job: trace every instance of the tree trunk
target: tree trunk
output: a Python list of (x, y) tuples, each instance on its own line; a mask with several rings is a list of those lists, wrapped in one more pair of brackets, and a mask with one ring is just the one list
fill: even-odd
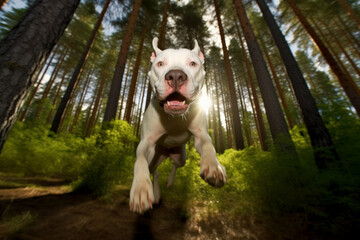
[[(247, 142), (247, 146), (249, 146), (253, 145), (253, 143), (251, 133), (251, 129), (249, 125), (249, 120), (247, 108), (245, 102), (245, 98), (241, 84), (241, 77), (238, 76), (238, 74), (236, 74), (235, 78), (238, 83), (238, 93), (240, 101), (242, 111), (243, 121), (244, 131), (246, 138)], [(243, 64), (241, 67), (243, 71), (244, 70)], [(242, 72), (246, 73), (245, 72), (245, 71)]]
[(83, 91), (81, 92), (81, 96), (77, 107), (73, 122), (69, 129), (69, 132), (72, 133), (77, 124), (78, 119), (81, 113), (82, 109), (85, 99), (88, 89), (89, 89), (90, 81), (91, 80), (94, 69), (94, 67), (93, 65), (89, 71), (89, 72), (83, 87)]
[(87, 109), (86, 120), (84, 126), (85, 126), (84, 129), (83, 133), (84, 137), (89, 137), (91, 135), (92, 129), (89, 130), (89, 125), (92, 112), (95, 102), (96, 96), (98, 91), (97, 90), (99, 89), (100, 83), (97, 83), (92, 95), (91, 98), (92, 99), (90, 104), (88, 108)]
[(251, 93), (249, 84), (247, 80), (248, 79), (245, 79), (246, 83), (247, 92), (248, 94), (249, 100), (251, 107), (255, 123), (255, 126), (259, 137), (260, 145), (262, 148), (262, 150), (266, 150), (263, 147), (262, 141), (261, 137), (260, 132), (259, 122), (257, 118), (257, 114), (254, 106), (254, 102), (252, 97), (252, 93)]
[[(30, 107), (36, 94), (47, 71), (50, 66), (55, 55), (57, 54), (58, 46), (53, 53), (41, 77), (38, 81), (36, 85), (33, 89), (30, 96), (28, 97), (26, 105), (24, 110), (21, 114), (19, 120), (19, 121), (23, 122), (24, 121)], [(37, 75), (36, 78), (37, 79), (39, 75)], [(39, 72), (40, 74), (40, 71)]]
[(360, 47), (360, 41), (355, 35), (349, 28), (346, 21), (345, 23), (344, 21), (341, 17), (337, 16), (337, 20), (341, 23), (341, 27), (342, 26), (344, 30), (347, 34), (358, 47), (359, 49)]
[[(272, 80), (268, 71), (266, 63), (249, 21), (249, 20), (246, 14), (245, 9), (241, 0), (233, 0), (236, 10), (248, 47), (259, 85), (263, 100), (266, 111), (267, 118), (269, 123), (270, 129), (274, 142), (277, 142), (284, 152), (295, 155), (296, 151), (293, 143), (290, 136), (288, 129), (279, 101), (277, 97), (276, 91), (272, 83)], [(280, 138), (282, 140), (279, 142)]]
[(140, 135), (140, 129), (141, 117), (143, 114), (142, 110), (143, 108), (144, 100), (145, 96), (145, 92), (147, 84), (147, 80), (145, 77), (144, 82), (144, 83), (142, 87), (141, 96), (141, 102), (140, 107), (138, 120), (136, 126), (135, 136), (139, 137)]
[(126, 105), (125, 112), (124, 120), (130, 123), (130, 118), (132, 106), (133, 106), (135, 89), (138, 75), (142, 57), (142, 53), (144, 42), (146, 36), (146, 32), (147, 28), (145, 26), (144, 28), (141, 35), (141, 39), (139, 45), (139, 49), (136, 51), (138, 52), (131, 80), (128, 96)]
[[(211, 118), (210, 117), (210, 113), (208, 116), (209, 119), (212, 119), (211, 128), (209, 122), (209, 129), (213, 129), (214, 137), (214, 144), (216, 151), (216, 152), (220, 152), (220, 145), (219, 143), (220, 135), (219, 133), (217, 124), (218, 124), (216, 119), (215, 104), (213, 103), (211, 107), (211, 113), (212, 111)], [(212, 99), (214, 99), (213, 93), (208, 96)]]
[[(135, 125), (133, 124), (132, 124), (134, 116), (135, 114), (136, 116), (136, 107), (139, 107), (137, 106), (130, 109), (130, 115), (129, 122), (127, 122), (131, 125)], [(136, 85), (135, 84), (134, 96), (137, 96), (139, 88), (138, 90), (139, 85), (140, 87), (140, 82), (139, 82), (142, 76), (141, 75), (137, 77), (137, 81), (135, 81)], [(133, 96), (134, 101), (137, 101), (134, 98)]]
[[(64, 69), (63, 75), (57, 88), (56, 93), (53, 99), (52, 106), (56, 106), (58, 100), (61, 92), (62, 87), (66, 77), (68, 70), (69, 69)], [(53, 113), (55, 109), (51, 109), (51, 110), (48, 115), (47, 119), (47, 123), (50, 124), (51, 124), (51, 120), (53, 116)]]
[(55, 68), (54, 68), (49, 80), (47, 83), (41, 98), (40, 103), (36, 109), (35, 118), (39, 118), (40, 114), (42, 110), (43, 104), (42, 104), (45, 98), (46, 99), (52, 87), (52, 86), (56, 79), (58, 73), (64, 61), (65, 57), (69, 51), (69, 50), (68, 46), (62, 53), (57, 62)]
[(125, 90), (127, 89), (127, 85), (129, 81), (128, 79), (131, 66), (131, 56), (130, 59), (128, 63), (126, 72), (124, 80), (124, 85), (122, 91), (120, 107), (118, 117), (118, 119), (122, 119), (122, 112), (125, 99)]
[(286, 1), (292, 9), (297, 17), (312, 39), (321, 52), (323, 56), (328, 63), (331, 69), (337, 77), (346, 94), (347, 95), (359, 116), (360, 116), (360, 91), (356, 84), (353, 80), (348, 78), (334, 58), (326, 46), (307, 20), (301, 11), (297, 6), (294, 0), (286, 0)]
[(288, 124), (290, 129), (291, 129), (294, 127), (294, 123), (293, 122), (292, 117), (290, 114), (288, 106), (286, 101), (285, 94), (281, 86), (280, 81), (277, 75), (276, 71), (274, 67), (270, 56), (266, 50), (267, 49), (265, 43), (264, 44), (261, 40), (264, 49), (265, 49), (264, 53), (272, 75), (275, 83), (275, 85), (281, 101), (281, 104), (285, 113)]
[(359, 29), (360, 27), (360, 18), (351, 7), (347, 2), (348, 1), (342, 0), (337, 0), (338, 2), (347, 13), (356, 23), (358, 27)]
[(326, 31), (326, 35), (330, 35), (334, 40), (336, 44), (340, 49), (342, 53), (343, 53), (350, 64), (353, 68), (353, 69), (357, 74), (360, 78), (360, 70), (357, 65), (353, 60), (351, 56), (349, 55), (348, 51), (344, 48), (343, 43), (342, 45), (340, 41), (338, 38), (328, 26), (326, 23), (322, 22), (322, 25), (325, 26)]
[(70, 102), (65, 110), (65, 113), (63, 118), (61, 119), (59, 127), (59, 132), (58, 130), (59, 134), (62, 130), (63, 126), (65, 122), (68, 124), (68, 122), (64, 121), (69, 117), (71, 117), (71, 113), (72, 114), (75, 103), (75, 100), (78, 94), (79, 93), (75, 93), (73, 96), (73, 97), (70, 101)]
[(357, 46), (356, 40), (355, 42), (353, 38), (352, 40), (353, 35), (352, 34), (347, 32), (345, 28), (346, 27), (342, 25), (340, 20), (337, 19), (335, 22), (336, 28), (341, 32), (340, 34), (341, 36), (346, 38), (347, 43), (342, 43), (345, 44), (348, 46), (351, 46), (352, 52), (357, 55), (357, 58), (360, 58), (360, 49), (359, 51), (360, 46), (358, 44)]
[(105, 63), (105, 67), (99, 79), (100, 79), (100, 83), (97, 92), (96, 97), (91, 115), (87, 126), (86, 135), (84, 136), (89, 137), (91, 136), (92, 130), (94, 127), (97, 114), (98, 111), (101, 98), (105, 84), (106, 80), (105, 73), (106, 75), (106, 71), (108, 68), (108, 64), (109, 66), (110, 62)]
[(126, 61), (133, 36), (137, 18), (138, 18), (138, 14), (141, 6), (141, 0), (135, 0), (133, 7), (125, 33), (122, 41), (121, 48), (119, 53), (115, 70), (113, 78), (111, 85), (107, 103), (104, 116), (104, 122), (109, 122), (115, 119), (116, 115), (120, 92)]
[(42, 68), (44, 61), (50, 53), (52, 49), (56, 44), (72, 17), (80, 1), (81, 0), (48, 1), (44, 0), (36, 0), (18, 24), (14, 27), (0, 44), (0, 141), (0, 152), (5, 141), (9, 131), (15, 121), (20, 108), (28, 93), (30, 88), (36, 80), (35, 77)]
[(60, 129), (60, 123), (62, 118), (64, 118), (66, 108), (69, 103), (70, 99), (71, 99), (76, 86), (80, 78), (82, 72), (86, 63), (91, 48), (95, 40), (97, 34), (100, 27), (105, 14), (111, 1), (112, 0), (107, 0), (98, 19), (96, 23), (89, 39), (78, 64), (75, 69), (71, 79), (70, 78), (69, 84), (61, 101), (52, 123), (50, 130), (55, 133), (58, 133)]
[(221, 39), (224, 58), (225, 69), (229, 88), (231, 109), (233, 120), (234, 133), (235, 139), (236, 149), (244, 149), (244, 142), (241, 123), (239, 110), (238, 106), (235, 86), (234, 79), (229, 58), (229, 56), (225, 40), (224, 32), (222, 24), (220, 10), (216, 0), (214, 0), (214, 3), (219, 30)]
[[(220, 113), (220, 106), (219, 95), (222, 93), (218, 91), (222, 88), (218, 88), (218, 80), (216, 72), (215, 65), (213, 68), (214, 80), (215, 86), (215, 90), (217, 110), (217, 114), (218, 124), (219, 122), (217, 129), (218, 127), (219, 143), (219, 150), (221, 153), (224, 152), (225, 148), (224, 135), (222, 129)], [(212, 104), (213, 106), (216, 104)]]
[(243, 59), (245, 63), (246, 68), (252, 92), (253, 99), (255, 107), (254, 118), (258, 120), (256, 122), (261, 149), (265, 151), (269, 149), (268, 142), (268, 137), (266, 133), (265, 126), (263, 118), (263, 116), (258, 97), (255, 84), (249, 59), (245, 49), (243, 41), (240, 30), (238, 24), (236, 24), (236, 27), (239, 38), (239, 41), (241, 45), (241, 48), (243, 52)]
[(163, 13), (161, 27), (160, 26), (159, 37), (158, 48), (163, 50), (165, 46), (165, 41), (166, 29), (168, 16), (168, 12), (169, 4), (170, 0), (166, 0), (166, 1)]
[(327, 46), (327, 47), (329, 51), (335, 59), (341, 68), (346, 77), (350, 80), (354, 82), (354, 81), (350, 73), (345, 65), (342, 60), (340, 56), (336, 50), (332, 45), (331, 43), (327, 38), (326, 33), (324, 33), (320, 26), (317, 23), (317, 22), (311, 19), (311, 21), (318, 32), (323, 41), (325, 46)]
[(231, 126), (230, 119), (231, 121), (231, 116), (228, 105), (227, 106), (227, 101), (226, 97), (225, 97), (227, 93), (225, 93), (225, 87), (221, 82), (220, 85), (220, 91), (219, 91), (222, 96), (221, 95), (222, 104), (223, 106), (225, 119), (227, 136), (228, 146), (227, 148), (232, 148), (233, 146), (231, 132)]
[[(307, 128), (315, 154), (316, 165), (321, 169), (328, 167), (329, 164), (335, 160), (340, 160), (336, 152), (334, 144), (332, 142), (331, 137), (320, 115), (315, 102), (312, 96), (300, 69), (294, 57), (286, 40), (281, 31), (264, 0), (256, 0), (261, 10), (270, 30), (281, 55), (297, 99), (302, 112), (303, 118)], [(328, 156), (330, 152), (334, 156)]]
[(65, 60), (65, 58), (70, 51), (70, 47), (66, 47), (59, 57), (54, 69), (53, 70), (51, 74), (50, 78), (47, 83), (43, 93), (42, 98), (43, 99), (47, 98), (50, 91), (52, 87), (63, 64)]
[(8, 1), (9, 0), (0, 0), (0, 11)]

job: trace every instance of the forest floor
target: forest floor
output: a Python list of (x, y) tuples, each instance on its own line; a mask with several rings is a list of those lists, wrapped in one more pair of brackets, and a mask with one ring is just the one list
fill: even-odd
[(196, 240), (209, 239), (304, 239), (296, 233), (284, 232), (280, 236), (274, 232), (262, 221), (253, 217), (230, 217), (225, 214), (215, 213), (208, 213), (204, 205), (200, 203), (190, 208), (179, 202), (169, 201), (164, 199), (161, 204), (145, 214), (141, 215), (130, 212), (128, 207), (129, 195), (129, 188), (123, 187), (118, 189), (111, 201), (95, 199), (89, 194), (70, 193), (71, 188), (61, 179), (26, 178), (16, 177), (6, 177), (0, 175), (0, 239), (44, 239), (48, 240), (57, 239), (78, 239), (157, 239), (161, 240), (184, 239)]

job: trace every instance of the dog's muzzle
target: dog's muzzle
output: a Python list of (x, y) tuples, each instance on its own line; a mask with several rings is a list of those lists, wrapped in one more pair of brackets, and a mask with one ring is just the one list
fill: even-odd
[(181, 94), (182, 90), (185, 86), (188, 80), (188, 76), (181, 70), (180, 70), (175, 69), (171, 70), (165, 74), (165, 81), (172, 91), (164, 100), (160, 102), (160, 105), (164, 108), (165, 112), (171, 115), (181, 115), (185, 114), (188, 109), (190, 102), (186, 97)]
[(171, 70), (165, 75), (165, 79), (168, 85), (176, 91), (177, 90), (186, 83), (186, 82), (188, 78), (186, 74), (181, 70)]

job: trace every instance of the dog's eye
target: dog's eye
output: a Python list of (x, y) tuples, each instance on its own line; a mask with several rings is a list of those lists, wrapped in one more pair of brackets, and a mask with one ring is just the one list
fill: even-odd
[(190, 66), (192, 66), (194, 67), (198, 64), (196, 62), (192, 61), (190, 62)]
[(164, 66), (164, 62), (160, 61), (157, 63), (158, 67), (160, 67)]

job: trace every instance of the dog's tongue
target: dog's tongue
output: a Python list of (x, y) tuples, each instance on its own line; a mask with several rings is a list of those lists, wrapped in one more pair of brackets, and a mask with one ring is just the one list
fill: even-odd
[(180, 106), (184, 105), (184, 102), (182, 101), (171, 100), (173, 101), (168, 101), (168, 105), (173, 106)]

